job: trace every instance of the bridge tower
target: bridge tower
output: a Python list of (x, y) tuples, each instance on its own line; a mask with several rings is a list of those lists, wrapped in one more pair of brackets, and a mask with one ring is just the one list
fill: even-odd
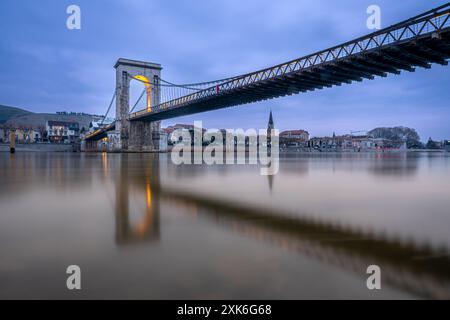
[[(159, 151), (160, 121), (153, 122), (141, 121), (129, 121), (130, 104), (129, 97), (129, 93), (130, 81), (135, 77), (139, 76), (140, 79), (145, 79), (152, 83), (158, 83), (161, 73), (162, 68), (160, 64), (153, 63), (120, 58), (115, 64), (116, 74), (116, 116), (115, 131), (109, 134), (109, 138), (111, 151), (129, 152), (152, 151)], [(151, 105), (155, 106), (159, 104), (161, 99), (161, 92), (159, 86), (152, 86), (151, 99)]]

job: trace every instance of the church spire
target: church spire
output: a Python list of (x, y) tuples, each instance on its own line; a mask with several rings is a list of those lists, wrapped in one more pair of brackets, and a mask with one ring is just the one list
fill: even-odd
[(270, 111), (268, 126), (268, 130), (270, 130), (274, 129), (274, 123), (272, 113), (272, 111)]

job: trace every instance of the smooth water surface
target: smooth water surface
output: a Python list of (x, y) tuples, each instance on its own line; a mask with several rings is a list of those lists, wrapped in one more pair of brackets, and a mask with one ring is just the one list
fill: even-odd
[[(281, 155), (279, 174), (272, 176), (262, 176), (257, 165), (173, 165), (169, 154), (111, 154), (19, 153), (0, 153), (0, 298), (76, 298), (224, 299), (385, 298), (450, 298), (450, 153), (338, 154)], [(77, 264), (82, 269), (82, 290), (70, 292), (66, 287), (66, 267)], [(368, 290), (366, 269), (369, 265), (379, 265), (382, 275), (382, 290)]]

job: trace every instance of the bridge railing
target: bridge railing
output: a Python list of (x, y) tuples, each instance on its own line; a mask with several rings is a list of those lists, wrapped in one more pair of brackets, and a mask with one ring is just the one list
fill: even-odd
[(328, 62), (335, 61), (358, 54), (387, 46), (396, 43), (409, 40), (434, 33), (450, 27), (450, 3), (384, 29), (378, 31), (336, 46), (275, 66), (250, 73), (237, 77), (231, 80), (185, 96), (165, 102), (153, 107), (151, 112), (143, 110), (130, 114), (130, 119), (148, 114), (179, 107), (191, 102), (208, 98), (212, 96), (224, 94), (228, 91), (251, 84), (282, 76), (287, 74), (294, 73)]

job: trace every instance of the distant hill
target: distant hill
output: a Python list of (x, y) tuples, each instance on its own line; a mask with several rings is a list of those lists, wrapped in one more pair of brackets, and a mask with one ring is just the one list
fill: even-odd
[(54, 121), (60, 121), (79, 122), (80, 128), (84, 128), (87, 130), (91, 121), (98, 121), (100, 117), (86, 114), (61, 114), (39, 113), (30, 112), (19, 108), (0, 105), (0, 125), (4, 125), (17, 128), (21, 127), (32, 128), (37, 128), (45, 126), (47, 121), (51, 120)]
[(38, 128), (46, 125), (46, 121), (58, 121), (79, 122), (80, 128), (84, 128), (87, 130), (91, 121), (98, 121), (98, 117), (87, 115), (62, 115), (56, 114), (38, 113), (33, 114), (28, 114), (14, 117), (8, 120), (5, 125), (18, 128), (16, 127)]
[(1, 105), (0, 106), (0, 124), (2, 124), (15, 117), (19, 116), (28, 115), (29, 115), (33, 113), (19, 108)]

